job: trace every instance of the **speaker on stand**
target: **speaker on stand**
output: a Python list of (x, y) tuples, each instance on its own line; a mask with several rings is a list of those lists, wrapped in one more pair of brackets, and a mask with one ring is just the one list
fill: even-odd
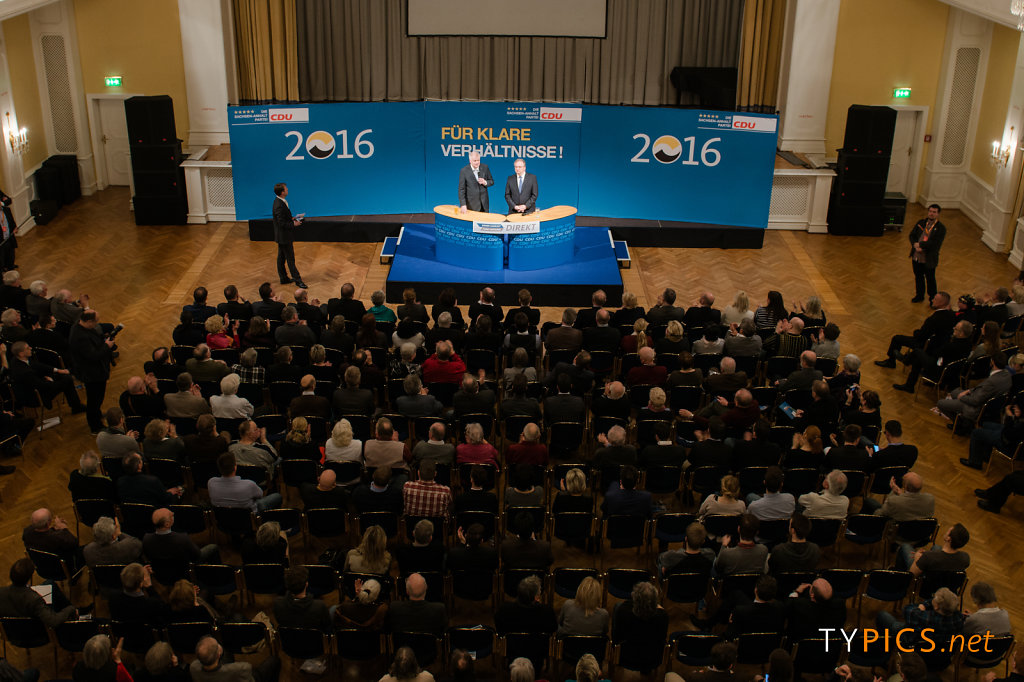
[(164, 225), (187, 224), (187, 200), (183, 168), (179, 167), (183, 159), (180, 140), (176, 137), (172, 97), (164, 96), (137, 96), (125, 100), (126, 121), (129, 137), (134, 189), (133, 205), (136, 225)]
[(828, 212), (829, 234), (879, 236), (883, 234), (886, 214), (885, 193), (897, 113), (894, 109), (884, 106), (853, 105), (849, 108), (843, 147), (839, 152)]

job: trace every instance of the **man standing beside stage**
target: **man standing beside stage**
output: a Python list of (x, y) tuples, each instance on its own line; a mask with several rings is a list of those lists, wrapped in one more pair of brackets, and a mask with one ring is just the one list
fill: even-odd
[(472, 151), (469, 155), (469, 164), (461, 169), (459, 177), (459, 185), (458, 190), (459, 196), (460, 212), (464, 213), (468, 210), (483, 212), (489, 212), (489, 199), (488, 188), (494, 184), (494, 180), (487, 166), (480, 163), (480, 152)]
[(940, 249), (946, 233), (946, 227), (938, 219), (942, 208), (937, 204), (931, 204), (928, 208), (927, 217), (917, 222), (909, 236), (909, 240), (912, 246), (910, 254), (913, 270), (915, 277), (916, 293), (911, 302), (919, 302), (923, 300), (926, 286), (929, 300), (934, 297), (937, 291), (935, 276)]
[(0, 190), (0, 268), (4, 271), (16, 270), (15, 253), (17, 246), (17, 240), (15, 235), (16, 225), (11, 208), (12, 199)]
[(510, 213), (533, 213), (536, 209), (536, 202), (538, 195), (538, 183), (535, 175), (531, 173), (526, 173), (526, 165), (524, 159), (517, 159), (514, 164), (515, 174), (508, 177), (505, 192), (505, 196)]
[[(272, 211), (275, 241), (278, 245), (277, 264), (280, 283), (285, 284), (293, 282), (302, 289), (306, 290), (307, 286), (302, 280), (296, 266), (293, 243), (293, 230), (302, 224), (302, 216), (294, 217), (287, 202), (288, 188), (285, 183), (278, 183), (274, 186), (275, 198)], [(291, 273), (291, 280), (287, 276), (285, 266), (286, 261)]]

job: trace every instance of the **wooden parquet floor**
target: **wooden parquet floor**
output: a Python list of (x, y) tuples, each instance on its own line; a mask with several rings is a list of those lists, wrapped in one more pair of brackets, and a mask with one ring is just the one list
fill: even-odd
[[(921, 448), (918, 470), (938, 500), (937, 514), (944, 528), (959, 520), (971, 530), (969, 579), (992, 582), (1017, 627), (1024, 623), (1024, 605), (1016, 592), (1024, 578), (1024, 554), (1020, 549), (1023, 501), (1012, 499), (999, 517), (976, 508), (972, 489), (992, 484), (1008, 471), (1006, 463), (996, 464), (988, 477), (958, 465), (957, 458), (966, 454), (967, 439), (951, 436), (941, 420), (928, 411), (933, 402), (927, 393), (918, 400), (890, 389), (893, 382), (903, 380), (900, 370), (881, 370), (871, 363), (885, 351), (890, 335), (912, 331), (928, 313), (925, 304), (910, 304), (913, 288), (906, 233), (889, 232), (879, 238), (855, 238), (768, 231), (763, 250), (727, 250), (635, 248), (633, 269), (622, 272), (625, 283), (648, 307), (666, 285), (675, 288), (683, 305), (707, 289), (716, 295), (718, 308), (729, 304), (737, 289), (745, 290), (756, 305), (771, 288), (782, 291), (788, 305), (815, 293), (823, 299), (829, 319), (840, 325), (842, 352), (858, 354), (864, 362), (862, 386), (880, 391), (884, 419), (897, 418), (904, 424), (905, 440)], [(62, 287), (89, 294), (103, 321), (121, 322), (127, 327), (118, 339), (122, 354), (109, 383), (106, 405), (113, 405), (129, 377), (139, 373), (152, 348), (170, 343), (170, 331), (195, 285), (206, 284), (215, 303), (223, 287), (232, 282), (251, 300), (262, 280), (275, 281), (275, 245), (250, 242), (245, 223), (155, 227), (135, 227), (128, 209), (128, 190), (114, 187), (65, 207), (56, 220), (23, 236), (17, 259), (26, 285), (37, 278), (49, 281), (51, 293)], [(82, 451), (94, 445), (81, 414), (42, 435), (31, 437), (13, 475), (0, 480), (0, 567), (24, 555), (19, 536), (32, 510), (45, 505), (74, 522), (66, 482)], [(955, 210), (942, 214), (949, 229), (938, 270), (939, 287), (953, 294), (988, 291), (1011, 282), (1016, 274), (1004, 255), (993, 253), (981, 243), (978, 228)], [(383, 285), (388, 270), (377, 263), (378, 244), (296, 244), (297, 261), (313, 296), (324, 300), (336, 294), (341, 282), (352, 281), (362, 299)], [(606, 558), (604, 566), (639, 565), (634, 554), (618, 552)], [(672, 608), (672, 630), (689, 628), (685, 609)], [(488, 622), (486, 613), (456, 613), (456, 622)], [(558, 564), (595, 561), (588, 555), (559, 555)], [(857, 561), (858, 554), (844, 545), (843, 566)], [(908, 226), (924, 214), (920, 205), (908, 210)], [(36, 654), (46, 676), (53, 659)], [(557, 319), (561, 310), (544, 308), (544, 319)], [(76, 592), (79, 604), (90, 598)], [(862, 624), (874, 616), (869, 607)]]

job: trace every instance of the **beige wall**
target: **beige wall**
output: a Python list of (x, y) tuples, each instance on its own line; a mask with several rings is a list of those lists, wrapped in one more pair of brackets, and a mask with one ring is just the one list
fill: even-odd
[[(833, 159), (836, 149), (842, 146), (848, 107), (853, 104), (874, 105), (898, 104), (928, 106), (927, 132), (932, 133), (932, 120), (939, 80), (949, 6), (936, 0), (841, 0), (840, 12), (826, 126), (826, 156)], [(894, 87), (912, 87), (912, 97), (897, 100), (892, 97)], [(887, 27), (906, 27), (890, 37), (886, 37)], [(922, 157), (922, 169), (927, 156), (926, 152)]]
[(2, 28), (5, 39), (12, 95), (18, 125), (28, 129), (29, 148), (22, 157), (22, 166), (26, 172), (30, 171), (48, 157), (46, 138), (31, 38), (28, 15), (24, 14), (2, 21)]
[[(188, 114), (177, 0), (74, 0), (84, 93), (128, 92), (146, 95), (170, 95), (174, 102), (176, 133), (183, 141), (188, 139)], [(109, 75), (121, 75), (124, 79), (122, 88), (105, 88), (103, 78)]]
[(984, 182), (990, 185), (994, 184), (996, 177), (996, 169), (990, 161), (992, 143), (995, 139), (1002, 143), (1021, 32), (1001, 25), (994, 25), (986, 74), (984, 90), (980, 104), (978, 123), (970, 166), (971, 172)]

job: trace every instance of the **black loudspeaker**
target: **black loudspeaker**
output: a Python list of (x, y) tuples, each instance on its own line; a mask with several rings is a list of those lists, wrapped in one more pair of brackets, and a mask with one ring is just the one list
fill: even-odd
[(30, 202), (30, 210), (33, 216), (35, 223), (39, 225), (47, 225), (57, 214), (60, 206), (54, 201), (35, 200)]
[(50, 157), (43, 162), (43, 167), (55, 169), (58, 174), (60, 189), (60, 203), (65, 204), (71, 203), (81, 196), (81, 189), (78, 162), (77, 157), (71, 153), (66, 155), (55, 155)]
[(187, 204), (184, 196), (158, 197), (145, 197), (137, 195), (132, 199), (136, 225), (172, 225), (187, 224)]
[(863, 182), (842, 182), (837, 189), (838, 194), (837, 199), (840, 206), (881, 205), (885, 194), (885, 183)]
[(172, 144), (148, 145), (134, 145), (130, 147), (132, 168), (134, 173), (153, 171), (165, 171), (178, 167), (182, 161), (181, 145), (177, 143)]
[(869, 156), (848, 154), (844, 149), (839, 155), (836, 170), (838, 178), (845, 182), (886, 182), (890, 163), (890, 156)]
[(134, 173), (134, 182), (136, 195), (144, 197), (166, 197), (184, 195), (184, 174), (182, 169), (178, 168), (168, 171), (147, 171)]
[(39, 200), (54, 202), (59, 208), (63, 203), (63, 185), (60, 170), (53, 166), (48, 166), (44, 164), (33, 174), (36, 185), (36, 195)]
[(164, 144), (173, 143), (177, 140), (174, 118), (173, 102), (171, 97), (166, 95), (158, 96), (135, 96), (124, 101), (130, 145), (149, 144)]
[(849, 154), (868, 154), (886, 157), (890, 156), (895, 129), (897, 113), (894, 109), (884, 106), (853, 105), (849, 107), (844, 139), (843, 150)]

